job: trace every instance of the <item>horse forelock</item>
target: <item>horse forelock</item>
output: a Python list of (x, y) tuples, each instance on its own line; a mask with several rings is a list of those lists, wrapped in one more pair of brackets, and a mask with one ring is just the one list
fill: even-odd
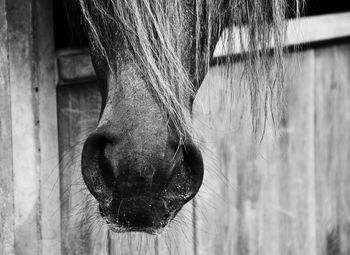
[[(153, 90), (182, 138), (192, 133), (187, 99), (195, 95), (193, 83), (196, 79), (189, 76), (181, 61), (181, 37), (184, 27), (184, 4), (188, 4), (188, 0), (140, 0), (136, 1), (122, 0), (79, 0), (88, 25), (91, 39), (94, 46), (107, 61), (110, 67), (113, 65), (113, 30), (117, 28), (123, 39), (128, 45), (145, 80)], [(212, 56), (211, 44), (217, 42), (209, 40), (214, 36), (219, 36), (226, 26), (235, 26), (241, 36), (237, 41), (237, 33), (233, 33), (230, 29), (224, 34), (229, 48), (245, 47), (248, 57), (245, 58), (245, 75), (248, 80), (247, 90), (250, 96), (250, 101), (253, 125), (256, 130), (263, 116), (267, 116), (267, 100), (281, 101), (283, 82), (283, 48), (286, 12), (288, 8), (285, 0), (194, 0), (195, 6), (193, 14), (195, 18), (196, 48), (195, 74), (198, 75), (203, 67), (207, 70)], [(228, 75), (233, 65), (230, 64), (231, 58), (225, 59)], [(203, 43), (199, 41), (204, 30), (207, 39), (203, 50)], [(295, 9), (298, 14), (298, 0), (295, 0)], [(265, 77), (264, 82), (260, 77)]]

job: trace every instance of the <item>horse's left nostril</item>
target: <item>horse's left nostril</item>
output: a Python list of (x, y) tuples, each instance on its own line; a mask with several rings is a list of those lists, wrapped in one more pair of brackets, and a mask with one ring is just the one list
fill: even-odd
[(178, 199), (183, 198), (183, 202), (187, 202), (193, 198), (197, 193), (202, 183), (203, 177), (203, 162), (201, 153), (197, 147), (192, 143), (189, 142), (184, 145), (178, 146), (170, 161), (171, 163), (169, 168), (165, 169), (158, 169), (155, 173), (153, 177), (153, 182), (155, 183), (162, 184), (158, 187), (162, 187), (163, 190), (166, 190), (167, 196), (177, 196)]
[(183, 152), (180, 146), (178, 149), (174, 150), (170, 148), (168, 154), (167, 160), (169, 161), (166, 165), (166, 167), (158, 168), (155, 172), (153, 176), (152, 181), (153, 183), (159, 185), (155, 187), (164, 189), (165, 187), (173, 177), (173, 176), (182, 165), (184, 160), (183, 153)]
[(204, 171), (203, 160), (202, 155), (200, 151), (194, 144), (190, 143), (189, 143), (184, 146), (183, 152), (184, 158), (184, 164), (188, 170), (188, 174), (192, 182), (192, 186), (195, 191), (195, 193), (197, 193), (202, 183), (203, 179)]

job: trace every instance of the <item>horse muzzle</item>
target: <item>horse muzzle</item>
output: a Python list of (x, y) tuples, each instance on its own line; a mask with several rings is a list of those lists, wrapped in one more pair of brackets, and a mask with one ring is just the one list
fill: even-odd
[(187, 142), (184, 146), (172, 141), (166, 141), (165, 152), (158, 147), (136, 150), (129, 146), (125, 147), (120, 139), (115, 139), (109, 134), (96, 131), (88, 138), (84, 146), (82, 157), (82, 172), (84, 180), (89, 190), (99, 203), (100, 213), (112, 231), (119, 232), (128, 232), (135, 231), (156, 234), (160, 233), (171, 221), (186, 203), (194, 197), (200, 188), (203, 178), (203, 160), (200, 152), (194, 144)]

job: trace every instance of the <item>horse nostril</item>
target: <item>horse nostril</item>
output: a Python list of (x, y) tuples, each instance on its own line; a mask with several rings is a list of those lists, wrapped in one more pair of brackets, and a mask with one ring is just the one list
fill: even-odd
[(166, 191), (166, 196), (175, 196), (183, 199), (186, 203), (195, 196), (201, 186), (203, 178), (203, 162), (201, 153), (197, 147), (192, 143), (189, 142), (182, 146), (174, 145), (168, 147), (170, 153), (172, 150), (172, 155), (167, 157), (170, 163), (168, 168), (158, 168), (153, 177), (153, 183), (159, 184), (157, 191)]
[(105, 156), (105, 149), (107, 144), (112, 143), (105, 135), (98, 133), (92, 133), (86, 141), (84, 145), (82, 156), (82, 174), (85, 182), (88, 188), (93, 195), (98, 199), (107, 200), (111, 199), (114, 183), (115, 185), (115, 180), (112, 167), (109, 161)]
[(189, 171), (189, 175), (194, 179), (198, 179), (202, 182), (203, 174), (203, 162), (202, 155), (200, 151), (195, 145), (191, 144), (187, 144), (184, 148), (183, 152), (185, 165), (186, 164), (188, 167)]
[(178, 149), (174, 150), (170, 148), (168, 152), (168, 156), (166, 160), (168, 161), (165, 165), (165, 167), (159, 168), (155, 172), (153, 176), (153, 183), (159, 185), (156, 187), (160, 188), (164, 188), (169, 182), (173, 177), (174, 175), (182, 165), (183, 163), (183, 152), (180, 146)]

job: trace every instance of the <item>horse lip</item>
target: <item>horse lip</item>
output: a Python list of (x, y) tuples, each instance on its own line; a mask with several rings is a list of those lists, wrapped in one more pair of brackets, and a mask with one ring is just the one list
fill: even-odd
[(107, 224), (110, 231), (115, 232), (113, 233), (117, 233), (136, 232), (143, 232), (152, 235), (158, 235), (162, 233), (165, 229), (165, 227), (158, 228), (146, 227), (142, 228), (134, 227), (122, 227), (116, 226), (113, 224)]
[[(159, 219), (153, 224), (155, 225), (143, 226), (121, 225), (119, 222), (118, 217), (114, 218), (114, 215), (112, 219), (111, 217), (109, 209), (104, 207), (103, 205), (99, 205), (99, 211), (102, 218), (106, 223), (108, 229), (115, 233), (136, 232), (142, 232), (153, 235), (157, 235), (163, 232), (182, 206), (179, 207), (175, 205), (171, 203), (163, 198), (158, 198), (156, 197), (152, 198), (146, 197), (140, 196), (142, 197), (134, 197), (123, 199), (125, 204), (125, 200), (131, 201), (135, 201), (139, 200), (147, 201), (152, 200), (162, 204), (165, 213), (166, 211), (165, 218)], [(156, 209), (154, 213), (157, 211)]]

